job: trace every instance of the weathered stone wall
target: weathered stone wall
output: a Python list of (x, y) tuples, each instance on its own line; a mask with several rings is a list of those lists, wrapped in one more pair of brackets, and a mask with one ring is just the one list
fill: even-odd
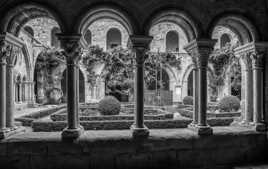
[(106, 52), (107, 47), (107, 43), (106, 45), (107, 39), (107, 33), (110, 29), (115, 28), (117, 28), (121, 33), (121, 39), (122, 47), (125, 48), (127, 47), (128, 38), (129, 36), (127, 30), (118, 22), (114, 20), (110, 19), (101, 19), (94, 22), (90, 25), (88, 29), (91, 31), (92, 37), (92, 45), (97, 45), (104, 49)]
[(55, 20), (48, 18), (35, 18), (37, 19), (33, 19), (26, 23), (25, 26), (30, 26), (34, 31), (34, 38), (38, 40), (43, 44), (47, 46), (51, 47), (51, 30), (55, 27), (59, 27), (59, 26)]
[(34, 133), (22, 134), (8, 139), (1, 142), (0, 146), (1, 150), (0, 157), (0, 162), (1, 168), (20, 169), (38, 168), (43, 169), (54, 169), (58, 168), (63, 169), (101, 169), (146, 169), (173, 169), (177, 168), (190, 169), (231, 169), (235, 166), (250, 164), (255, 163), (267, 162), (267, 139), (266, 134), (248, 130), (242, 131), (239, 129), (231, 128), (227, 130), (223, 128), (218, 128), (213, 136), (203, 137), (199, 137), (190, 130), (185, 129), (165, 130), (152, 130), (150, 134), (150, 138), (145, 140), (133, 140), (129, 130), (119, 131), (88, 131), (79, 139), (74, 142), (62, 141), (59, 132), (47, 133)]

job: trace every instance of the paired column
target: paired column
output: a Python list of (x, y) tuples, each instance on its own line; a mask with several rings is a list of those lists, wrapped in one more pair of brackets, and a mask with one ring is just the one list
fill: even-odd
[(61, 41), (61, 45), (64, 51), (64, 54), (66, 58), (67, 68), (67, 84), (66, 88), (67, 94), (67, 113), (68, 118), (67, 120), (68, 124), (67, 128), (63, 130), (62, 134), (62, 138), (65, 139), (75, 139), (79, 137), (83, 131), (83, 127), (79, 125), (79, 120), (78, 116), (79, 110), (79, 94), (78, 90), (79, 86), (79, 76), (78, 78), (79, 67), (78, 63), (81, 55), (82, 54), (81, 49), (79, 43), (81, 36), (82, 35), (69, 35), (59, 34), (57, 38)]
[[(206, 39), (199, 39), (191, 42), (185, 47), (186, 51), (194, 58), (197, 66), (198, 74), (198, 86), (195, 82), (195, 88), (199, 91), (194, 91), (196, 96), (198, 92), (198, 97), (195, 96), (194, 106), (196, 112), (197, 106), (198, 108), (198, 118), (194, 116), (193, 124), (197, 119), (197, 124), (192, 127), (197, 131), (199, 135), (209, 135), (213, 133), (213, 130), (207, 124), (207, 115), (206, 117), (207, 109), (207, 72), (208, 60), (209, 56), (211, 53), (216, 42), (216, 40)], [(196, 76), (195, 79), (197, 79)]]
[[(251, 42), (240, 47), (235, 50), (235, 54), (241, 56), (244, 61), (246, 69), (245, 74), (246, 78), (245, 91), (245, 116), (243, 121), (247, 123), (250, 126), (254, 126), (257, 131), (265, 131), (266, 127), (264, 122), (263, 99), (263, 76), (264, 62), (264, 58), (267, 54), (268, 43), (261, 43)], [(250, 72), (251, 69), (251, 74)]]
[(255, 44), (257, 45), (255, 50), (256, 51), (251, 54), (252, 63), (253, 75), (253, 82), (254, 80), (253, 87), (253, 106), (254, 118), (255, 129), (258, 131), (266, 131), (266, 126), (264, 122), (263, 95), (263, 78), (264, 62), (264, 58), (267, 54), (267, 50), (268, 44)]
[(149, 49), (149, 45), (152, 39), (152, 37), (148, 36), (138, 36), (134, 35), (136, 36), (130, 36), (130, 38), (134, 52), (135, 52), (136, 65), (135, 80), (135, 121), (133, 125), (131, 127), (132, 132), (132, 136), (135, 138), (145, 138), (149, 136), (149, 132), (148, 128), (144, 125), (144, 62), (146, 57), (146, 53)]

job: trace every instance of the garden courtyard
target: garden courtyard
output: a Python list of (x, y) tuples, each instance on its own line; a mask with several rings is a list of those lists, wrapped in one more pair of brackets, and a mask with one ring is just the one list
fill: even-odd
[(230, 0), (198, 0), (192, 1), (174, 0), (104, 0), (79, 1), (47, 0), (20, 1), (16, 0), (0, 0), (0, 147), (0, 168), (21, 169), (96, 169), (100, 168), (121, 169), (181, 168), (186, 169), (245, 169), (266, 166), (268, 150), (267, 133), (268, 116), (267, 57), (268, 52), (267, 34), (268, 1), (245, 0), (241, 2)]

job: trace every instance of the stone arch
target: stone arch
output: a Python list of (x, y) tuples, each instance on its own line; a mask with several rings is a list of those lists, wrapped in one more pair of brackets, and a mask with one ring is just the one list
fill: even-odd
[[(85, 92), (86, 86), (85, 81), (86, 83), (86, 77), (83, 72), (82, 72), (80, 68), (79, 71), (79, 102), (85, 102), (86, 100), (86, 96)], [(66, 77), (67, 71), (66, 69), (62, 72), (61, 87), (63, 94), (63, 99), (64, 97), (63, 101), (66, 102), (66, 93), (67, 95), (66, 89), (67, 79)]]
[(89, 26), (95, 21), (99, 19), (107, 18), (112, 19), (118, 22), (122, 25), (124, 26), (124, 27), (127, 31), (129, 35), (133, 34), (138, 31), (138, 24), (136, 24), (137, 22), (131, 17), (126, 13), (128, 12), (123, 11), (120, 7), (111, 5), (100, 5), (91, 8), (87, 8), (80, 16), (77, 23), (73, 25), (75, 25), (75, 32), (79, 33), (84, 34)]
[(38, 3), (30, 2), (32, 3), (21, 3), (12, 8), (5, 14), (3, 19), (0, 25), (1, 25), (0, 28), (2, 32), (8, 32), (16, 36), (18, 36), (20, 30), (29, 20), (41, 17), (45, 17), (52, 18), (56, 20), (60, 26), (61, 31), (64, 32), (65, 28), (64, 22), (63, 21), (57, 12), (53, 9), (45, 5)]
[(198, 28), (197, 24), (194, 21), (186, 12), (177, 10), (162, 10), (162, 12), (154, 14), (148, 19), (144, 22), (143, 27), (145, 30), (146, 34), (149, 34), (149, 32), (152, 26), (162, 22), (171, 22), (176, 24), (180, 26), (186, 35), (188, 41), (191, 41), (199, 37), (200, 31)]
[(221, 14), (215, 17), (209, 25), (208, 30), (210, 37), (212, 37), (213, 31), (216, 26), (222, 26), (226, 27), (230, 29), (236, 34), (237, 34), (242, 45), (254, 41), (258, 41), (259, 39), (259, 35), (256, 28), (255, 27), (250, 21), (250, 20), (243, 16), (244, 15), (228, 13), (223, 13), (225, 14)]
[[(183, 73), (183, 75), (181, 81), (181, 91), (182, 89), (181, 95), (181, 99), (182, 99), (186, 96), (188, 95), (188, 79), (194, 68), (194, 66), (195, 65), (192, 64), (188, 65), (188, 66)], [(213, 73), (213, 72), (212, 68), (208, 65), (208, 76), (210, 76), (211, 77)], [(207, 78), (208, 80), (208, 84), (209, 82), (209, 78)]]
[(106, 44), (107, 50), (113, 48), (117, 46), (121, 46), (122, 44), (122, 35), (120, 30), (116, 28), (112, 28), (108, 30), (106, 34)]
[(168, 32), (167, 31), (166, 38), (166, 51), (169, 52), (179, 52), (179, 35), (177, 31), (173, 30), (172, 30)]

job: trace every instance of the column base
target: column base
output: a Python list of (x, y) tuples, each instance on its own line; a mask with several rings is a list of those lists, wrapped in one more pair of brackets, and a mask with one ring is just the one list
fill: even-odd
[(145, 125), (143, 128), (139, 128), (135, 126), (137, 125), (133, 124), (130, 129), (131, 129), (132, 135), (133, 138), (136, 139), (144, 139), (149, 137), (149, 130)]
[(16, 134), (25, 132), (26, 130), (25, 128), (20, 126), (20, 127), (15, 126), (15, 127), (3, 129), (0, 130), (0, 139), (4, 139), (11, 136)]
[(265, 124), (263, 123), (256, 123), (254, 127), (256, 131), (262, 132), (266, 132), (267, 130), (267, 128)]
[(189, 125), (188, 128), (198, 133), (198, 135), (202, 136), (206, 136), (214, 134), (213, 133), (213, 129), (209, 126), (202, 126), (194, 124), (195, 125)]
[(73, 129), (66, 128), (62, 131), (61, 135), (63, 140), (73, 140), (79, 138), (82, 133), (84, 132), (84, 128), (81, 126), (77, 127), (79, 128)]

